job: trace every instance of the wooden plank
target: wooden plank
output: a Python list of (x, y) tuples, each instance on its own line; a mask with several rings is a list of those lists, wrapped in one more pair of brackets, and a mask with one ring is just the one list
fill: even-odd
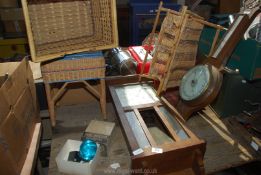
[(224, 30), (225, 30), (227, 29), (222, 26), (211, 23), (201, 19), (195, 18), (193, 17), (194, 20), (199, 22), (200, 23), (201, 23), (207, 26), (219, 29)]
[(32, 58), (35, 58), (36, 57), (35, 46), (34, 40), (33, 38), (33, 34), (31, 26), (31, 24), (30, 20), (28, 7), (27, 0), (22, 0), (23, 12), (25, 20), (26, 28), (27, 32), (28, 40), (30, 47), (30, 51)]
[(85, 86), (89, 92), (93, 94), (97, 99), (100, 99), (101, 97), (98, 91), (94, 88), (87, 82), (85, 81), (81, 81), (84, 85), (85, 83)]
[(155, 111), (156, 111), (160, 118), (163, 123), (167, 129), (168, 130), (175, 141), (179, 141), (181, 140), (180, 138), (176, 133), (170, 124), (161, 112), (157, 106), (154, 106)]
[(147, 127), (141, 115), (137, 109), (134, 109), (134, 112), (136, 116), (140, 123), (141, 127), (143, 130), (145, 134), (151, 145), (152, 146), (156, 147), (155, 146), (157, 145), (154, 139), (150, 133), (150, 132)]
[(56, 125), (56, 121), (55, 108), (55, 103), (52, 98), (51, 89), (52, 89), (50, 84), (48, 83), (44, 83), (45, 87), (46, 96), (47, 100), (48, 108), (51, 121), (52, 126), (55, 126)]
[(139, 149), (139, 146), (130, 126), (124, 112), (119, 99), (116, 93), (115, 88), (116, 87), (110, 86), (109, 85), (109, 89), (114, 103), (115, 110), (116, 108), (118, 118), (120, 121), (121, 126), (123, 129), (126, 140), (128, 140), (128, 145), (131, 152), (135, 151), (135, 150)]
[(220, 29), (217, 29), (215, 35), (214, 40), (213, 40), (211, 48), (208, 56), (210, 56), (208, 57), (212, 56), (213, 53), (216, 46), (217, 41), (220, 33)]
[[(119, 44), (118, 29), (117, 21), (117, 17), (116, 0), (112, 0), (111, 3), (112, 3), (112, 7), (113, 7), (111, 11), (112, 15), (112, 25), (113, 37), (114, 43), (108, 47), (110, 47), (113, 48), (118, 46)], [(101, 49), (104, 50), (106, 49)], [(113, 46), (115, 47), (112, 47)]]
[(175, 108), (170, 104), (166, 98), (162, 97), (161, 96), (161, 100), (165, 103), (164, 104), (168, 105), (167, 106), (175, 115), (177, 117), (182, 121), (185, 122), (184, 118), (183, 118), (179, 112), (178, 112), (176, 108)]
[(155, 102), (157, 103), (152, 103), (144, 104), (140, 105), (132, 106), (123, 107), (124, 112), (125, 111), (128, 111), (136, 109), (140, 109), (153, 108), (153, 106), (160, 106), (163, 104), (160, 102)]
[(28, 152), (24, 165), (20, 174), (21, 175), (31, 175), (33, 173), (33, 169), (37, 156), (39, 144), (41, 133), (41, 123), (37, 123), (35, 126), (34, 132), (32, 138), (32, 139)]
[(105, 79), (100, 79), (100, 85), (101, 83), (100, 92), (100, 103), (101, 109), (103, 116), (104, 119), (107, 119), (106, 100), (106, 84)]
[(67, 82), (63, 84), (63, 85), (56, 93), (52, 98), (52, 102), (53, 100), (55, 104), (56, 99), (57, 101), (59, 97), (60, 98), (66, 90), (66, 86), (70, 83)]

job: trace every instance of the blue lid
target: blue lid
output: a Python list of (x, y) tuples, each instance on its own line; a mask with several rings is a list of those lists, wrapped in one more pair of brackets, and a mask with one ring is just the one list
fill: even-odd
[(103, 55), (101, 51), (97, 51), (99, 52), (83, 52), (74, 54), (66, 55), (61, 59), (64, 60), (68, 60), (83, 59), (90, 59), (99, 57), (103, 57)]
[(173, 3), (173, 0), (129, 0), (129, 3), (158, 3), (159, 5), (160, 1), (163, 1), (163, 3)]

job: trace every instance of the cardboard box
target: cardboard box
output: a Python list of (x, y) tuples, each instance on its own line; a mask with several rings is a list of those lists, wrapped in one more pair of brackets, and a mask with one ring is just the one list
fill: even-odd
[[(1, 154), (0, 161), (0, 174), (7, 175), (19, 174), (16, 167), (14, 162), (11, 156), (9, 151), (6, 151), (6, 148), (3, 146), (0, 146), (0, 156)], [(1, 145), (5, 144), (3, 143), (1, 143)]]
[(25, 160), (27, 153), (25, 149), (26, 147), (26, 142), (28, 142), (29, 141), (25, 139), (24, 134), (24, 133), (21, 122), (18, 120), (12, 112), (10, 112), (6, 119), (0, 126), (0, 137), (2, 141), (6, 146), (6, 151), (9, 151), (11, 156), (13, 159), (15, 164), (18, 169), (22, 168), (23, 163)]
[[(38, 106), (36, 103), (36, 94), (32, 72), (30, 68), (29, 63), (25, 59), (21, 62), (3, 63), (0, 64), (0, 116), (0, 153), (2, 149), (2, 151), (8, 156), (0, 156), (0, 174), (19, 174), (22, 168), (28, 152), (36, 122), (39, 122), (39, 113)], [(2, 165), (2, 163), (11, 167), (13, 167), (9, 169)]]
[(34, 129), (35, 123), (38, 122), (38, 116), (37, 111), (38, 111), (35, 107), (34, 103), (32, 99), (33, 99), (29, 85), (27, 87), (22, 94), (13, 108), (13, 112), (18, 121), (19, 120), (24, 133), (23, 133), (25, 141), (26, 140), (31, 140)]
[(8, 103), (10, 106), (15, 104), (25, 88), (26, 88), (27, 82), (27, 74), (28, 66), (25, 59), (21, 62), (3, 63), (0, 64), (0, 77), (3, 79), (1, 80), (5, 79), (0, 85), (0, 90), (5, 99)]
[(35, 123), (39, 120), (38, 119), (37, 109), (35, 109), (35, 105), (33, 103), (32, 97), (29, 84), (18, 99), (16, 104), (13, 106), (8, 115), (0, 124), (0, 139), (3, 145), (0, 145), (0, 147), (4, 145), (6, 152), (9, 152), (13, 162), (18, 172), (22, 169), (27, 154), (29, 149), (33, 133), (35, 127)]
[(0, 100), (1, 98), (0, 103), (0, 123), (2, 123), (2, 122), (8, 114), (10, 109), (10, 105), (9, 107), (8, 103), (4, 97), (4, 96), (0, 90)]

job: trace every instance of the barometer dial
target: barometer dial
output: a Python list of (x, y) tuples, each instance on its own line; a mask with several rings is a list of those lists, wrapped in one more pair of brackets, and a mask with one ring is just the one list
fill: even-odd
[(201, 65), (197, 66), (188, 71), (181, 81), (180, 90), (180, 95), (183, 100), (188, 101), (194, 100), (196, 99), (205, 93), (210, 83), (210, 77), (211, 77), (209, 69), (207, 65)]

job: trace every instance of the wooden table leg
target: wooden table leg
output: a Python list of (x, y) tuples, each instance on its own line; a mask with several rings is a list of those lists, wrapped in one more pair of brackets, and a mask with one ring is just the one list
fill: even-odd
[(51, 93), (51, 87), (49, 83), (43, 83), (45, 84), (45, 88), (47, 99), (49, 113), (52, 126), (54, 127), (56, 124), (55, 108), (55, 103), (52, 98)]
[(105, 121), (107, 119), (106, 112), (106, 90), (105, 79), (100, 79), (101, 87), (100, 103), (102, 114)]

